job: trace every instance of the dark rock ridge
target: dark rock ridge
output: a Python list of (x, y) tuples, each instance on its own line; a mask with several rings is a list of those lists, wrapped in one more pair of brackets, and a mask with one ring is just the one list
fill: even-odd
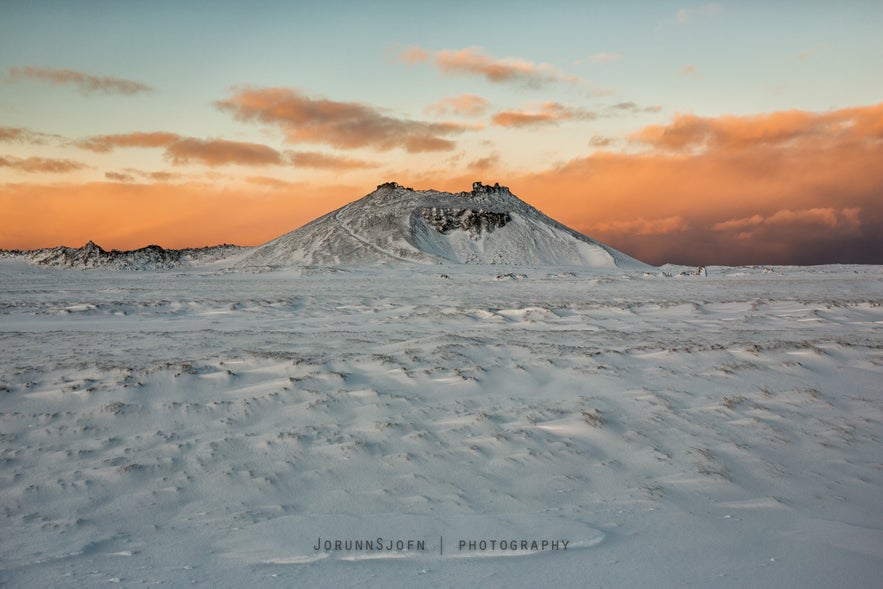
[(137, 271), (152, 270), (169, 270), (188, 266), (197, 261), (208, 262), (221, 259), (239, 252), (245, 248), (228, 244), (198, 248), (166, 249), (156, 245), (150, 245), (134, 250), (105, 250), (91, 240), (78, 249), (65, 246), (32, 250), (9, 250), (2, 252), (3, 257), (22, 257), (32, 264), (58, 268), (131, 270)]
[(444, 235), (456, 230), (462, 230), (472, 233), (491, 232), (495, 229), (505, 226), (512, 219), (507, 212), (497, 212), (469, 209), (456, 209), (432, 207), (420, 209), (421, 214), (427, 223)]
[(390, 182), (386, 182), (377, 186), (377, 190), (393, 190), (401, 188), (401, 189), (413, 192), (414, 188), (401, 186), (396, 182), (392, 181)]
[[(501, 186), (498, 182), (493, 185), (494, 186), (486, 185), (479, 181), (477, 182), (473, 182), (473, 186), (471, 194), (490, 194), (500, 192), (509, 192), (509, 188), (505, 186)], [(465, 195), (471, 193), (461, 193)]]

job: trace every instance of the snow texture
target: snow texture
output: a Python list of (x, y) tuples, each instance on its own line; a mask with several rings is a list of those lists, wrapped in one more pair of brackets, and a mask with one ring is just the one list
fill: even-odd
[[(707, 268), (703, 277), (677, 266), (646, 272), (606, 268), (399, 264), (257, 272), (254, 267), (132, 272), (44, 268), (13, 257), (0, 262), (0, 585), (15, 587), (191, 586), (234, 587), (873, 587), (883, 575), (883, 392), (883, 271), (873, 266)], [(343, 209), (307, 231), (331, 239), (348, 228), (364, 239), (333, 247), (328, 259), (431, 259), (416, 243), (449, 244), (432, 258), (504, 250), (469, 249), (447, 236), (478, 233), (485, 239), (536, 220), (524, 206), (499, 208), (496, 193), (477, 193), (469, 204), (411, 197), (387, 187), (362, 206)], [(262, 264), (324, 258), (291, 235), (262, 252)], [(377, 539), (402, 543), (392, 550), (335, 549), (334, 541)], [(398, 237), (384, 242), (367, 229), (377, 222), (400, 223)], [(604, 260), (615, 254), (573, 237)], [(405, 239), (414, 226), (424, 227), (426, 241)], [(384, 212), (406, 198), (405, 217)], [(548, 239), (556, 243), (566, 232), (550, 224)], [(542, 541), (559, 542), (559, 550), (540, 549)]]

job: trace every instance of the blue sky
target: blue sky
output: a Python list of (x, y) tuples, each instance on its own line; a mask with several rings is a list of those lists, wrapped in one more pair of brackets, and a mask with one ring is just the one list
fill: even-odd
[[(431, 49), (481, 47), (490, 55), (551, 64), (612, 92), (609, 101), (626, 100), (705, 115), (763, 112), (792, 108), (819, 110), (876, 102), (881, 93), (883, 65), (880, 36), (883, 10), (880, 2), (753, 2), (692, 4), (680, 2), (446, 2), (442, 3), (358, 2), (87, 2), (5, 2), (0, 27), (0, 66), (4, 70), (25, 64), (96, 72), (144, 81), (157, 89), (151, 103), (167, 122), (172, 105), (197, 117), (201, 124), (213, 124), (198, 110), (233, 85), (292, 86), (340, 100), (357, 100), (391, 108), (418, 110), (435, 96), (488, 89), (480, 80), (437, 76), (434, 71), (394, 64), (394, 51), (413, 45)], [(4, 85), (4, 109), (14, 109), (13, 120), (75, 119), (64, 123), (93, 133), (102, 121), (89, 116), (67, 117), (52, 112), (57, 99), (35, 84)], [(570, 88), (547, 88), (544, 95), (524, 89), (494, 88), (496, 96), (512, 104), (553, 95), (591, 106), (605, 103), (604, 97), (585, 97)], [(594, 63), (587, 59), (600, 53), (622, 56), (618, 62)], [(138, 119), (158, 116), (148, 107), (137, 110)], [(696, 74), (684, 75), (680, 70), (691, 66)], [(21, 101), (36, 107), (24, 111)], [(180, 114), (182, 124), (193, 117)]]

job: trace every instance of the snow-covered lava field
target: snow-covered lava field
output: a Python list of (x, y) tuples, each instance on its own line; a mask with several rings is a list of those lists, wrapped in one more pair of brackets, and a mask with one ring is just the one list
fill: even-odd
[(0, 584), (11, 587), (196, 586), (225, 587), (873, 587), (883, 578), (883, 272), (880, 266), (708, 267), (708, 276), (679, 276), (682, 267), (650, 272), (556, 268), (401, 264), (268, 272), (203, 268), (157, 272), (46, 269), (6, 259), (0, 262)]

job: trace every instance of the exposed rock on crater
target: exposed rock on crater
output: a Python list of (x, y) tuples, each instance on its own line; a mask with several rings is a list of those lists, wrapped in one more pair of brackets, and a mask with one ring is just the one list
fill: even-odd
[(425, 221), (440, 233), (447, 234), (457, 230), (461, 230), (473, 233), (489, 233), (498, 228), (502, 228), (512, 219), (508, 212), (497, 212), (469, 209), (457, 209), (433, 207), (428, 207), (420, 210)]

